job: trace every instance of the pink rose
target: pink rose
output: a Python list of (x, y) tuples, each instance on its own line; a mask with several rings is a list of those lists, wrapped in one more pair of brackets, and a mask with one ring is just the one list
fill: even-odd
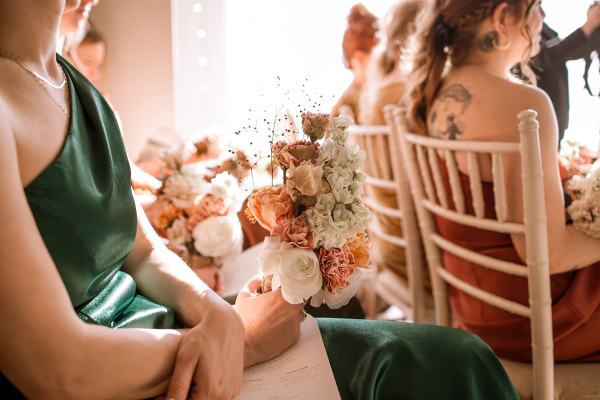
[(320, 267), (327, 290), (332, 294), (336, 294), (337, 290), (345, 288), (349, 285), (349, 279), (356, 269), (353, 255), (351, 252), (337, 248), (333, 248), (327, 249), (321, 248), (319, 254)]
[(264, 188), (254, 193), (248, 198), (247, 207), (245, 212), (249, 220), (253, 223), (258, 222), (264, 228), (270, 231), (283, 219), (292, 217), (294, 209), (294, 204), (291, 197), (282, 186)]
[(323, 138), (325, 134), (326, 129), (329, 124), (330, 115), (328, 114), (302, 113), (302, 122), (303, 130), (306, 135), (310, 137), (311, 141), (315, 141)]
[(289, 169), (292, 165), (297, 166), (306, 161), (312, 161), (317, 159), (319, 155), (319, 148), (318, 144), (307, 141), (298, 141), (281, 147), (283, 142), (276, 143), (273, 147), (274, 158), (277, 164), (286, 169)]
[(313, 250), (313, 235), (307, 219), (304, 215), (302, 215), (296, 218), (282, 218), (273, 230), (272, 235), (280, 237), (281, 241), (298, 248)]
[(211, 194), (206, 194), (194, 208), (190, 216), (186, 222), (186, 226), (189, 231), (192, 231), (198, 223), (207, 218), (213, 216), (225, 216), (229, 211), (225, 204), (224, 200), (220, 197), (215, 196)]

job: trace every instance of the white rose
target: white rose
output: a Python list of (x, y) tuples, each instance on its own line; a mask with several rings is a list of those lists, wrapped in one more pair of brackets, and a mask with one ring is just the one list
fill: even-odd
[(361, 269), (356, 268), (353, 274), (349, 278), (348, 282), (349, 284), (346, 288), (338, 289), (336, 294), (334, 295), (325, 288), (321, 290), (311, 298), (311, 306), (318, 307), (324, 303), (331, 309), (337, 309), (347, 304), (357, 291), (361, 281)]
[(209, 217), (200, 222), (194, 229), (192, 233), (194, 240), (194, 246), (199, 253), (205, 256), (214, 257), (223, 257), (233, 255), (241, 252), (243, 244), (243, 236), (241, 226), (236, 214), (230, 214), (226, 216)]
[(182, 217), (178, 217), (166, 231), (167, 237), (170, 242), (176, 245), (184, 245), (191, 240), (191, 235), (186, 226), (186, 218)]
[(309, 298), (320, 290), (322, 286), (322, 277), (318, 259), (316, 255), (313, 251), (291, 247), (280, 243), (278, 238), (265, 238), (265, 246), (259, 256), (260, 271), (264, 274), (273, 275), (272, 286), (273, 290), (281, 288), (283, 298), (290, 304), (299, 304)]

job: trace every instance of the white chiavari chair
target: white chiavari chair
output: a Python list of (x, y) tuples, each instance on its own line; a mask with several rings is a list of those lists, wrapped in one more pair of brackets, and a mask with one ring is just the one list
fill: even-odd
[[(424, 260), (416, 216), (408, 186), (408, 179), (404, 171), (400, 154), (399, 136), (391, 134), (389, 126), (352, 125), (348, 130), (349, 140), (358, 144), (366, 153), (366, 158), (363, 171), (367, 176), (365, 184), (365, 202), (374, 214), (369, 230), (369, 234), (388, 244), (404, 249), (406, 272), (406, 280), (383, 265), (374, 265), (374, 284), (371, 289), (386, 302), (399, 308), (414, 322), (424, 322), (431, 319), (432, 300), (426, 292), (424, 284)], [(381, 226), (377, 216), (400, 221), (401, 233), (392, 233)], [(374, 191), (393, 193), (395, 200), (395, 204), (383, 201), (380, 196), (374, 195)], [(367, 313), (373, 318), (373, 310)]]
[[(518, 114), (520, 143), (459, 141), (439, 139), (406, 132), (402, 108), (392, 110), (394, 126), (400, 134), (403, 154), (431, 275), (436, 323), (449, 326), (451, 319), (447, 285), (498, 308), (531, 319), (532, 364), (501, 360), (521, 398), (538, 400), (600, 398), (600, 364), (554, 364), (553, 350), (549, 263), (545, 205), (539, 139), (539, 128), (536, 111), (526, 110)], [(436, 216), (467, 226), (508, 234), (525, 234), (527, 259), (524, 265), (511, 263), (478, 253), (447, 240), (438, 233), (435, 221)], [(444, 266), (442, 252), (447, 252), (483, 267), (528, 279), (529, 305), (524, 305), (485, 291), (468, 283), (449, 272)], [(524, 203), (524, 224), (507, 221), (506, 194), (502, 157), (508, 154), (518, 154), (521, 160)], [(483, 154), (491, 158), (496, 219), (485, 218), (481, 176), (478, 159)], [(465, 213), (465, 198), (460, 181), (456, 153), (466, 156), (470, 187), (472, 194), (474, 215)], [(448, 194), (441, 177), (440, 161), (445, 162), (451, 190)], [(449, 208), (449, 195), (455, 205), (454, 209)]]

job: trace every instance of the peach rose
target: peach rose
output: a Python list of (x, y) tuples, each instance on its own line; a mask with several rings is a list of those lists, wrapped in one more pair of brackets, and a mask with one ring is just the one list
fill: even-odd
[(145, 209), (148, 218), (151, 224), (162, 237), (167, 227), (169, 227), (174, 220), (181, 215), (181, 210), (174, 206), (171, 201), (163, 197), (158, 197), (157, 200)]
[(281, 142), (279, 142), (274, 145), (273, 152), (275, 160), (282, 168), (288, 169), (292, 166), (299, 166), (302, 162), (316, 160), (319, 155), (319, 148), (318, 144), (307, 141), (297, 141), (281, 148)]
[(370, 256), (369, 243), (365, 233), (361, 232), (352, 237), (344, 246), (343, 249), (352, 253), (355, 262), (355, 266), (359, 268), (363, 268), (368, 267), (370, 260)]
[(306, 135), (310, 137), (311, 141), (315, 141), (323, 138), (325, 134), (326, 129), (329, 124), (330, 114), (321, 114), (311, 113), (302, 113), (302, 122), (303, 130)]
[(287, 181), (291, 186), (291, 187), (298, 191), (305, 196), (315, 196), (323, 191), (322, 182), (321, 182), (323, 175), (323, 167), (320, 165), (314, 165), (310, 162), (305, 161), (298, 166), (291, 166), (289, 176)]
[(189, 231), (193, 230), (199, 222), (211, 216), (225, 216), (229, 211), (225, 204), (224, 200), (220, 197), (215, 196), (211, 194), (207, 194), (197, 204), (192, 211), (190, 216), (186, 222), (186, 226)]
[(264, 188), (254, 193), (248, 198), (246, 214), (251, 222), (258, 222), (260, 226), (266, 229), (270, 232), (283, 218), (292, 218), (294, 208), (294, 204), (291, 197), (282, 186)]
[(349, 284), (349, 279), (355, 270), (355, 263), (353, 255), (351, 252), (337, 248), (331, 248), (329, 249), (321, 248), (319, 254), (320, 267), (327, 290), (332, 294), (336, 294), (337, 290), (346, 288)]
[(313, 235), (307, 220), (305, 216), (302, 215), (296, 218), (282, 218), (278, 224), (274, 228), (272, 234), (274, 236), (278, 236), (281, 240), (281, 242), (289, 244), (297, 248), (313, 250)]

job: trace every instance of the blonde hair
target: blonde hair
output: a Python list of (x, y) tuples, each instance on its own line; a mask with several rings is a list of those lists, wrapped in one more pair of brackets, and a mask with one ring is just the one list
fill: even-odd
[(424, 8), (426, 4), (425, 0), (400, 0), (394, 4), (387, 14), (384, 20), (382, 29), (384, 34), (384, 41), (385, 47), (383, 52), (380, 57), (379, 63), (382, 73), (386, 75), (393, 71), (400, 61), (403, 51), (407, 47), (410, 37), (415, 32), (419, 15)]

